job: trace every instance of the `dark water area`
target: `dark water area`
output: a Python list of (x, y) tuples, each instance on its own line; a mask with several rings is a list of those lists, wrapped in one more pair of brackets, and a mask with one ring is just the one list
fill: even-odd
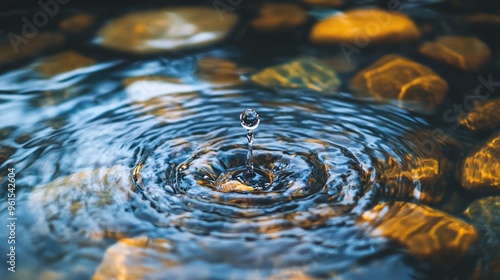
[[(500, 95), (500, 5), (495, 1), (402, 1), (401, 11), (417, 25), (419, 37), (404, 41), (404, 32), (370, 40), (366, 44), (316, 43), (310, 34), (317, 23), (340, 12), (362, 7), (387, 9), (389, 1), (335, 1), (336, 5), (316, 4), (311, 1), (277, 1), (296, 4), (308, 17), (288, 29), (283, 18), (300, 18), (294, 9), (271, 15), (282, 19), (261, 26), (253, 23), (264, 3), (259, 1), (213, 1), (134, 2), (130, 1), (75, 1), (64, 4), (33, 34), (23, 33), (24, 17), (31, 23), (41, 7), (28, 1), (4, 1), (0, 13), (0, 279), (494, 279), (500, 277), (500, 186), (499, 182), (500, 156), (498, 99)], [(190, 38), (143, 42), (139, 35), (150, 26), (162, 26), (162, 20), (146, 13), (144, 26), (110, 22), (126, 14), (201, 5), (220, 18), (215, 27), (205, 22), (198, 37), (188, 35), (204, 18), (196, 14), (182, 27), (172, 19), (172, 28)], [(467, 58), (454, 58), (458, 65), (425, 53), (420, 46), (447, 35), (476, 36), (482, 43), (466, 41), (465, 52), (479, 52)], [(255, 178), (246, 182), (247, 132), (240, 125), (239, 114), (250, 107), (261, 115), (253, 144)], [(409, 59), (410, 63), (398, 57), (374, 70), (369, 68), (390, 53)], [(383, 73), (392, 62), (405, 65), (399, 70)], [(9, 271), (13, 252), (16, 273)], [(393, 86), (402, 91), (389, 99)], [(411, 82), (396, 82), (416, 74)], [(116, 35), (111, 28), (123, 26)], [(452, 58), (462, 55), (451, 50)], [(484, 13), (497, 17), (485, 19)], [(211, 36), (219, 38), (206, 44)], [(171, 45), (171, 50), (157, 51)]]

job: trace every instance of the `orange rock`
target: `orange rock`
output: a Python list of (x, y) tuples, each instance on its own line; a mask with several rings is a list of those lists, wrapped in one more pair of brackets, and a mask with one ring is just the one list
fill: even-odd
[(452, 265), (461, 259), (478, 237), (477, 233), (473, 226), (448, 214), (431, 208), (427, 206), (404, 202), (381, 203), (370, 210), (362, 214), (362, 221), (368, 225), (371, 235), (385, 237), (390, 239), (406, 247), (411, 255), (422, 260), (432, 260), (442, 265)]
[(419, 50), (420, 53), (431, 58), (447, 64), (465, 71), (477, 71), (481, 69), (491, 57), (491, 50), (487, 45), (475, 37), (469, 36), (446, 36), (438, 38), (435, 42), (427, 42), (422, 45)]
[(471, 111), (465, 116), (458, 120), (460, 124), (465, 126), (469, 129), (473, 131), (492, 131), (496, 129), (500, 128), (500, 110), (497, 109), (500, 108), (500, 98), (495, 99), (482, 102), (478, 105)]
[(461, 182), (463, 187), (468, 190), (483, 193), (500, 192), (500, 133), (498, 133), (488, 140), (486, 144), (470, 155), (464, 160), (462, 173), (461, 174)]
[(40, 64), (36, 66), (36, 70), (40, 73), (45, 77), (51, 77), (55, 75), (65, 73), (81, 68), (87, 67), (95, 64), (95, 61), (92, 59), (84, 56), (74, 51), (68, 51), (55, 55), (51, 56), (42, 60)]
[(500, 15), (495, 14), (479, 13), (475, 13), (470, 15), (465, 16), (466, 20), (475, 25), (486, 26), (490, 26), (494, 27), (496, 26), (500, 26)]
[(251, 26), (256, 30), (262, 32), (276, 32), (281, 31), (300, 26), (300, 25), (304, 24), (308, 16), (305, 10), (299, 6), (295, 4), (287, 3), (267, 3), (262, 6), (259, 11), (259, 17), (255, 19), (251, 22)]
[(336, 44), (347, 43), (361, 48), (369, 44), (380, 44), (403, 43), (418, 40), (421, 36), (420, 32), (412, 20), (403, 14), (393, 13), (377, 9), (357, 9), (341, 13), (316, 23), (311, 32), (310, 39), (311, 43), (324, 44)]
[[(445, 80), (444, 80), (431, 69), (425, 66), (401, 56), (397, 55), (386, 55), (358, 73), (350, 82), (350, 89), (355, 95), (373, 97), (380, 100), (390, 100), (403, 101), (410, 105), (413, 103), (417, 103), (428, 109), (432, 109), (442, 101), (448, 90), (448, 86)], [(408, 106), (403, 103), (404, 107)]]
[(240, 72), (245, 72), (237, 68), (238, 67), (234, 62), (214, 57), (208, 57), (206, 58), (202, 58), (197, 62), (196, 69), (196, 73), (199, 78), (206, 81), (216, 84), (238, 84), (242, 82), (240, 78)]

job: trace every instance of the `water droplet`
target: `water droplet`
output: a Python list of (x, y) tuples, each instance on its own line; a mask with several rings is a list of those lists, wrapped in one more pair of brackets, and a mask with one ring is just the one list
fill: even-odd
[(256, 111), (252, 109), (246, 109), (241, 113), (240, 118), (241, 125), (247, 130), (251, 131), (257, 128), (260, 122), (260, 118)]

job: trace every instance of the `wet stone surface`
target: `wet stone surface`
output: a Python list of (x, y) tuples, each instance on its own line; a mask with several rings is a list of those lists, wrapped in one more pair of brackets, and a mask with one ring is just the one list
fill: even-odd
[(478, 237), (476, 230), (470, 225), (465, 222), (445, 213), (426, 206), (403, 202), (381, 203), (362, 215), (361, 223), (367, 222), (370, 234), (374, 236), (380, 236), (388, 238), (406, 247), (411, 255), (420, 259), (426, 259), (434, 261), (446, 266), (453, 264), (460, 260), (467, 252), (470, 246), (475, 242)]
[(269, 33), (284, 31), (300, 26), (305, 23), (308, 17), (306, 11), (299, 6), (294, 4), (288, 3), (278, 4), (280, 3), (269, 3), (263, 5), (258, 12), (258, 17), (251, 22), (252, 28), (260, 32)]
[(485, 144), (474, 151), (464, 160), (461, 176), (461, 181), (462, 185), (466, 190), (481, 193), (491, 193), (500, 192), (500, 134), (497, 133), (489, 139)]
[(431, 69), (414, 61), (398, 55), (386, 55), (358, 73), (354, 77), (350, 82), (349, 87), (353, 93), (361, 97), (365, 96), (381, 100), (391, 101), (403, 107), (420, 111), (432, 110), (442, 101), (448, 91), (448, 83)]
[(487, 45), (476, 37), (468, 36), (446, 36), (438, 38), (436, 41), (424, 43), (420, 48), (419, 52), (424, 55), (436, 60), (465, 71), (478, 71), (491, 59), (491, 50)]
[(80, 54), (74, 51), (66, 52), (54, 55), (40, 61), (36, 67), (36, 70), (44, 76), (44, 77), (49, 78), (59, 74), (61, 74), (73, 71), (77, 69), (91, 66), (97, 63), (93, 59)]
[(495, 99), (487, 100), (480, 102), (474, 108), (474, 109), (463, 116), (459, 119), (459, 123), (472, 131), (477, 132), (491, 132), (499, 128), (500, 128), (500, 97)]

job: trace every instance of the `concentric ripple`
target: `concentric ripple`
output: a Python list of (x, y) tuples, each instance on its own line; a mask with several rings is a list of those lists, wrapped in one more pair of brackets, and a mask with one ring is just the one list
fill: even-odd
[[(141, 153), (134, 171), (134, 176), (138, 191), (158, 213), (168, 213), (159, 222), (164, 226), (173, 226), (202, 234), (222, 234), (236, 237), (241, 233), (272, 233), (294, 228), (307, 228), (320, 226), (333, 217), (362, 210), (385, 195), (413, 195), (419, 185), (418, 180), (414, 180), (408, 185), (400, 178), (395, 178), (390, 175), (409, 172), (422, 162), (411, 141), (404, 137), (421, 126), (420, 121), (393, 107), (377, 104), (368, 105), (324, 96), (304, 94), (301, 98), (281, 94), (273, 97), (273, 102), (267, 102), (264, 93), (251, 92), (236, 98), (226, 95), (219, 96), (213, 95), (192, 106), (187, 99), (181, 110), (189, 111), (190, 116), (155, 127), (148, 134), (149, 148)], [(254, 151), (254, 177), (245, 176), (246, 144), (246, 131), (240, 127), (238, 116), (244, 107), (258, 108), (262, 123), (255, 132)], [(385, 182), (391, 181), (391, 190), (384, 192)], [(234, 103), (242, 99), (246, 103)], [(150, 106), (144, 110), (156, 110)], [(395, 112), (387, 114), (388, 108)]]

